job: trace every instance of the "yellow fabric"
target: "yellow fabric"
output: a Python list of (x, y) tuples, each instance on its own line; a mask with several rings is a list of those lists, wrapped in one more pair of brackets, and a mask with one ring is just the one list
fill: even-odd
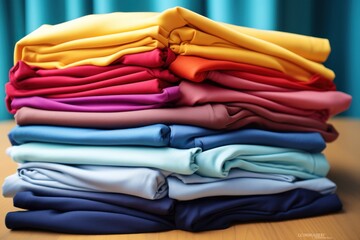
[(325, 62), (330, 52), (330, 44), (328, 40), (314, 37), (284, 32), (276, 31), (262, 30), (232, 25), (223, 23), (226, 26), (232, 28), (237, 31), (272, 43), (276, 44), (310, 60), (318, 62)]
[(332, 80), (335, 76), (333, 72), (322, 65), (321, 62), (325, 61), (330, 52), (329, 40), (287, 33), (252, 29), (216, 22), (202, 16), (184, 8), (176, 7), (160, 13), (118, 13), (91, 15), (53, 26), (45, 25), (22, 39), (16, 44), (14, 62), (22, 60), (29, 64), (43, 68), (62, 68), (87, 64), (103, 66), (107, 65), (126, 54), (149, 51), (155, 48), (169, 47), (178, 54), (187, 55), (194, 55), (209, 58), (226, 60), (257, 65), (276, 69), (292, 75), (297, 79), (305, 81), (313, 74), (318, 74)]

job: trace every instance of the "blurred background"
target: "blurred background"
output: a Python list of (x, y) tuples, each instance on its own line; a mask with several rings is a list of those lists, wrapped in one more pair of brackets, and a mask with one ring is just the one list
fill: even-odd
[(339, 90), (348, 93), (354, 97), (351, 108), (340, 116), (360, 118), (360, 0), (226, 0), (87, 0), (0, 0), (0, 121), (13, 118), (7, 111), (3, 100), (5, 96), (4, 85), (8, 80), (8, 72), (13, 64), (13, 52), (14, 46), (17, 41), (43, 24), (56, 24), (93, 13), (106, 13), (118, 11), (128, 12), (133, 11), (146, 11), (159, 12), (174, 6), (182, 6), (214, 20), (244, 26), (262, 29), (283, 31), (325, 38), (329, 38), (332, 49), (330, 56), (325, 65), (335, 71), (336, 75), (335, 82)]

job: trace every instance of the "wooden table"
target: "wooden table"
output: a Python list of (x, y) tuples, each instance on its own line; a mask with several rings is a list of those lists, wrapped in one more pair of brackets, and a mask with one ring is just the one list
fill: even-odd
[[(342, 119), (333, 119), (332, 122), (341, 134), (337, 141), (328, 145), (325, 153), (331, 165), (331, 170), (328, 177), (335, 182), (339, 186), (337, 192), (344, 205), (344, 210), (339, 213), (311, 218), (278, 222), (271, 222), (244, 224), (240, 224), (224, 230), (213, 231), (198, 233), (191, 233), (179, 230), (167, 232), (146, 234), (104, 235), (76, 235), (31, 231), (11, 231), (5, 228), (4, 217), (8, 211), (14, 211), (15, 209), (12, 205), (12, 199), (7, 199), (0, 196), (1, 206), (0, 240), (6, 239), (47, 240), (53, 239), (66, 240), (75, 240), (84, 239), (88, 240), (99, 239), (106, 239), (133, 240), (137, 239), (156, 240), (194, 239), (219, 240), (223, 239), (228, 240), (239, 239), (243, 240), (256, 239), (264, 239), (287, 240), (291, 239), (302, 240), (318, 240), (322, 239), (345, 240), (353, 240), (360, 239), (360, 120)], [(9, 157), (5, 155), (5, 149), (10, 145), (7, 139), (7, 134), (14, 125), (14, 122), (2, 122), (0, 125), (0, 155), (1, 159), (0, 178), (3, 179), (16, 171), (16, 165)]]

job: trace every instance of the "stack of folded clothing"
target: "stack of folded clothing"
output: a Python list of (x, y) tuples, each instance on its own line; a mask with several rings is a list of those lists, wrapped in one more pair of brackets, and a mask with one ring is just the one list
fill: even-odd
[(3, 188), (3, 196), (14, 197), (14, 206), (27, 210), (7, 213), (6, 224), (9, 229), (36, 229), (60, 232), (95, 234), (149, 232), (172, 230), (201, 231), (225, 228), (241, 222), (285, 220), (327, 214), (341, 209), (341, 203), (335, 193), (336, 185), (326, 177), (330, 167), (322, 152), (327, 142), (334, 141), (339, 133), (327, 122), (329, 118), (347, 109), (352, 97), (335, 90), (334, 73), (323, 65), (330, 51), (328, 40), (287, 33), (252, 29), (216, 22), (183, 8), (178, 7), (159, 13), (116, 13), (88, 16), (53, 26), (43, 26), (19, 41), (15, 48), (15, 65), (10, 71), (10, 80), (6, 86), (8, 110), (14, 114), (17, 125), (8, 135), (13, 146), (7, 152), (19, 165), (17, 173), (6, 178)]

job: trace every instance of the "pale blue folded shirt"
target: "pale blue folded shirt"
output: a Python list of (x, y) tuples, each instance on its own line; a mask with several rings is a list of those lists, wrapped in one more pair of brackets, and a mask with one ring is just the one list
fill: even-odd
[(8, 148), (7, 153), (11, 156), (13, 160), (20, 163), (29, 162), (47, 162), (67, 164), (86, 165), (120, 166), (131, 167), (149, 167), (182, 174), (191, 174), (198, 170), (198, 166), (195, 162), (195, 156), (202, 151), (200, 148), (183, 149), (167, 148), (123, 146), (90, 146), (76, 145), (60, 144), (38, 143), (26, 143), (21, 145)]
[(158, 147), (113, 146), (91, 146), (60, 144), (38, 143), (26, 143), (21, 145), (8, 148), (7, 153), (11, 156), (13, 160), (19, 163), (32, 162), (46, 162), (81, 165), (95, 165), (154, 168), (184, 175), (190, 175), (194, 173), (207, 177), (212, 177), (225, 178), (231, 169), (238, 169), (261, 173), (285, 174), (294, 176), (301, 179), (308, 179), (322, 177), (326, 176), (329, 170), (329, 164), (322, 153), (310, 153), (295, 149), (282, 148), (276, 147), (238, 144), (234, 145), (228, 145), (204, 151), (200, 148), (180, 149), (166, 147), (156, 148)]
[(107, 166), (83, 165), (74, 166), (61, 164), (37, 162), (30, 162), (21, 165), (18, 169), (18, 174), (21, 179), (32, 184), (56, 188), (81, 191), (120, 193), (150, 199), (158, 199), (167, 196), (167, 187), (166, 178), (170, 173), (148, 168), (111, 167)]
[[(212, 179), (205, 183), (202, 177), (192, 177), (186, 180), (187, 176), (180, 180), (178, 175), (165, 177), (170, 173), (161, 173), (153, 169), (139, 168), (133, 172), (121, 177), (121, 174), (130, 169), (119, 167), (113, 167), (85, 166), (77, 167), (58, 164), (46, 163), (27, 163), (20, 166), (18, 173), (7, 177), (3, 185), (3, 195), (7, 197), (13, 197), (17, 192), (26, 191), (40, 191), (55, 194), (70, 191), (70, 192), (77, 191), (81, 196), (81, 192), (101, 192), (112, 191), (129, 195), (137, 196), (149, 199), (158, 199), (168, 195), (170, 198), (180, 200), (188, 200), (213, 196), (226, 196), (261, 195), (278, 193), (300, 188), (316, 191), (322, 194), (334, 193), (336, 189), (336, 185), (327, 178), (320, 178), (297, 181), (291, 181), (291, 178), (284, 177), (285, 181), (279, 180), (279, 176), (274, 176), (267, 174), (246, 173), (241, 171), (237, 173), (230, 178), (222, 179)], [(108, 169), (110, 174), (106, 177), (102, 177)], [(144, 176), (147, 180), (144, 184)]]
[[(149, 168), (142, 168), (114, 167), (110, 166), (78, 165), (79, 166), (40, 162), (29, 162), (19, 166), (17, 175), (24, 181), (30, 184), (52, 188), (82, 191), (120, 193), (140, 197), (147, 199), (158, 199), (168, 195), (168, 185), (165, 179), (171, 175), (180, 179), (185, 184), (201, 184), (225, 180), (217, 178), (209, 178), (201, 177), (195, 174), (191, 175), (181, 175)], [(261, 179), (267, 179), (279, 181), (292, 182), (296, 179), (292, 176), (275, 174), (266, 174), (256, 173), (238, 170), (233, 170), (226, 179), (244, 178)]]
[(319, 133), (283, 132), (274, 132), (257, 129), (244, 129), (225, 132), (187, 125), (173, 125), (155, 124), (142, 127), (121, 129), (113, 129), (109, 130), (82, 128), (63, 127), (39, 125), (19, 126), (13, 128), (9, 134), (9, 139), (13, 145), (18, 145), (29, 142), (41, 142), (71, 144), (82, 145), (125, 145), (146, 146), (184, 148), (190, 148), (199, 147), (205, 150), (231, 144), (240, 144), (263, 145), (288, 148), (292, 148), (312, 152), (320, 152), (324, 149), (326, 145), (324, 140)]
[(250, 145), (228, 145), (211, 149), (203, 152), (197, 155), (195, 162), (199, 167), (196, 173), (203, 176), (218, 177), (226, 177), (231, 169), (238, 168), (249, 171), (267, 173), (287, 174), (295, 176), (302, 179), (306, 179), (315, 178), (321, 176), (326, 176), (329, 170), (329, 165), (323, 154), (319, 153), (310, 153), (295, 149), (281, 148), (277, 147)]
[(168, 187), (168, 196), (173, 199), (183, 201), (206, 197), (219, 196), (233, 196), (256, 195), (261, 195), (272, 194), (289, 191), (295, 189), (301, 188), (316, 191), (322, 194), (328, 194), (336, 192), (336, 186), (333, 182), (326, 178), (321, 178), (290, 182), (261, 178), (237, 178), (229, 179), (207, 183), (194, 184), (185, 184), (177, 178), (173, 177), (167, 177)]

